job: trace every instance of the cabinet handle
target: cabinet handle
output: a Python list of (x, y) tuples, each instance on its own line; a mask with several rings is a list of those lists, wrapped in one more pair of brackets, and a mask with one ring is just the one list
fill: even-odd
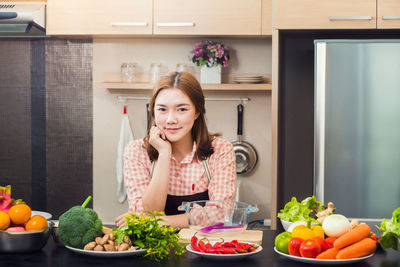
[(372, 20), (372, 16), (330, 16), (329, 19), (330, 21), (345, 20)]
[(194, 27), (195, 25), (195, 23), (193, 22), (173, 22), (169, 23), (157, 23), (156, 25), (159, 27)]
[(146, 26), (149, 24), (146, 22), (111, 22), (111, 25), (114, 26)]
[(400, 20), (400, 16), (382, 16), (382, 19), (385, 20)]

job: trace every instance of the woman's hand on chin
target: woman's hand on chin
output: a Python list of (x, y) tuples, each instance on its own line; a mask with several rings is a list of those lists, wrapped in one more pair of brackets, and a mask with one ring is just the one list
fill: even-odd
[(163, 130), (156, 126), (152, 126), (150, 130), (149, 138), (149, 142), (160, 154), (164, 152), (169, 153), (171, 152), (171, 144), (167, 139), (165, 134)]

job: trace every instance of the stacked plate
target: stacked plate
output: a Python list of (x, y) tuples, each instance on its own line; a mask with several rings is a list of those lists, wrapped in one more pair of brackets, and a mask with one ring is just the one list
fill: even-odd
[(237, 75), (233, 77), (233, 81), (236, 83), (259, 83), (263, 82), (263, 77), (262, 75), (248, 74), (243, 74), (241, 75)]

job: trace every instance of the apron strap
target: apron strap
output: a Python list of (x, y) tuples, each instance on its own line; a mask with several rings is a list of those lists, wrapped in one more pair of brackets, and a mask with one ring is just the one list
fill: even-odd
[[(207, 160), (203, 160), (202, 162), (203, 168), (205, 172), (208, 181), (210, 184), (211, 178), (211, 174)], [(156, 160), (154, 162), (153, 160), (151, 167), (150, 172), (151, 178), (153, 175), (155, 166), (157, 162), (157, 160)]]

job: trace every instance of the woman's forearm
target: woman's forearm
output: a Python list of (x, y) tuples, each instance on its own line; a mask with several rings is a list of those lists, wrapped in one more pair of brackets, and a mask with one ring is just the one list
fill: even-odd
[(178, 214), (180, 215), (175, 215), (163, 216), (162, 219), (164, 219), (166, 223), (167, 224), (171, 225), (174, 228), (187, 228), (188, 226), (188, 222), (187, 215), (185, 214)]
[(145, 210), (152, 211), (164, 211), (168, 190), (169, 177), (170, 169), (170, 161), (171, 155), (169, 151), (165, 153), (160, 153), (158, 158), (157, 163), (154, 169), (150, 184), (149, 185), (143, 194), (142, 199), (142, 203)]

